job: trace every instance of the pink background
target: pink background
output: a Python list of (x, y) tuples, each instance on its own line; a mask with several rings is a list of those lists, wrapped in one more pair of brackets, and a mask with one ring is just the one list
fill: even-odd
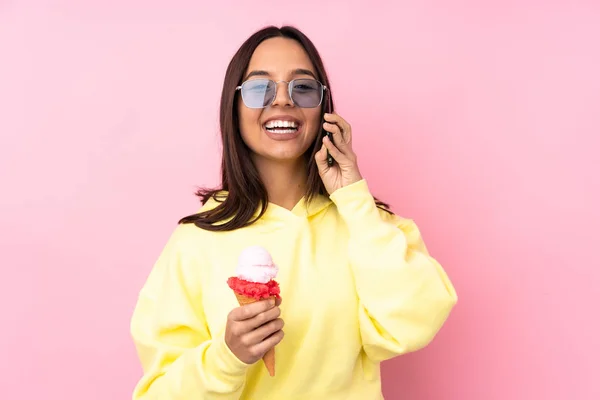
[(307, 33), (321, 51), (332, 80), (339, 112), (353, 124), (360, 164), (376, 195), (392, 203), (398, 213), (416, 219), (433, 254), (444, 264), (459, 292), (459, 304), (431, 347), (384, 364), (384, 388), (387, 399), (600, 399), (597, 376), (600, 264), (597, 257), (600, 195), (598, 153), (600, 146), (600, 7), (598, 2), (543, 1), (398, 1), (380, 6), (367, 1), (250, 2), (150, 1), (0, 1), (0, 149), (1, 271), (0, 392), (5, 399), (127, 399), (141, 372), (129, 335), (129, 320), (137, 293), (178, 218), (196, 210), (195, 185), (215, 184), (218, 170), (217, 110), (223, 75), (231, 55), (248, 35), (267, 23), (294, 23)]

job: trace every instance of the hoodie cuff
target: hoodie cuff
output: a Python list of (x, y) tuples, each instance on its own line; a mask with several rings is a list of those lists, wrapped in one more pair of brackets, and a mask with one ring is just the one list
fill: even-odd
[(360, 233), (362, 230), (372, 228), (374, 224), (381, 223), (382, 221), (374, 199), (368, 187), (366, 180), (363, 179), (359, 181), (339, 189), (330, 195), (330, 199), (334, 202), (340, 214), (346, 223), (351, 233)]
[(243, 381), (247, 370), (250, 365), (243, 362), (236, 357), (231, 351), (227, 345), (222, 335), (213, 340), (212, 344), (208, 348), (203, 356), (206, 364), (214, 375), (226, 378), (231, 383), (239, 383)]

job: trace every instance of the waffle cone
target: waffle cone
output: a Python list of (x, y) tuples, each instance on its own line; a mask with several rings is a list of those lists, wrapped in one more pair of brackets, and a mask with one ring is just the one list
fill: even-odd
[[(275, 376), (275, 350), (276, 349), (272, 348), (263, 356), (262, 360), (268, 371), (270, 376)], [(234, 292), (240, 306), (249, 304), (260, 301), (254, 298), (242, 295)], [(274, 296), (271, 297), (275, 298)]]

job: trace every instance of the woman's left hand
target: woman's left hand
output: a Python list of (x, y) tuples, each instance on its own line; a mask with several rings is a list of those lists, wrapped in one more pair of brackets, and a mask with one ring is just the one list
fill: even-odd
[[(325, 113), (325, 119), (324, 128), (327, 132), (331, 132), (333, 137), (333, 144), (326, 135), (323, 139), (323, 147), (317, 152), (315, 157), (320, 175), (326, 189), (330, 194), (341, 188), (361, 180), (362, 179), (357, 162), (357, 157), (352, 148), (352, 132), (350, 124), (337, 114), (329, 114)], [(327, 149), (335, 161), (331, 167), (327, 162)]]

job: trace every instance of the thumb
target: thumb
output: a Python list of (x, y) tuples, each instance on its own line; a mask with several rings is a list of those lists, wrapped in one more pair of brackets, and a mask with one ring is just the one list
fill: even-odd
[(319, 173), (319, 174), (323, 174), (330, 168), (327, 162), (327, 150), (324, 144), (322, 144), (322, 146), (320, 150), (315, 154), (315, 158)]

